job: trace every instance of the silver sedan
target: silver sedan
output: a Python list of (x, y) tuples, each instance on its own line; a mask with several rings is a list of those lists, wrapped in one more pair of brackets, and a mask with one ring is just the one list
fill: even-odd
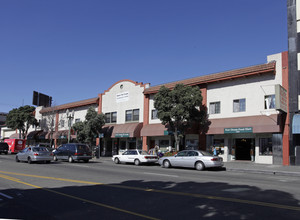
[(179, 152), (175, 155), (174, 156), (164, 157), (160, 158), (158, 162), (162, 167), (167, 168), (172, 167), (170, 166), (177, 167), (185, 167), (194, 168), (198, 170), (203, 170), (206, 168), (218, 167), (220, 168), (224, 165), (222, 157), (214, 156), (208, 152), (195, 150), (185, 150)]
[(41, 161), (46, 163), (50, 163), (53, 158), (53, 153), (49, 151), (46, 147), (32, 146), (31, 146), (24, 149), (18, 153), (17, 154), (15, 158), (16, 162), (25, 161), (27, 161), (30, 165), (32, 162), (36, 162)]

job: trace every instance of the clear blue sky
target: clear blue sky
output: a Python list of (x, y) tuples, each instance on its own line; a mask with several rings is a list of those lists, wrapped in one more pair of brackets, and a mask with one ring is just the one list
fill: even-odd
[(32, 104), (32, 94), (33, 90), (52, 96), (55, 106), (71, 102), (95, 97), (116, 82), (123, 79), (128, 79), (153, 85), (259, 64), (266, 63), (266, 55), (287, 51), (287, 13), (286, 0), (146, 0), (0, 0), (0, 75), (1, 81), (0, 112), (8, 112), (13, 108)]

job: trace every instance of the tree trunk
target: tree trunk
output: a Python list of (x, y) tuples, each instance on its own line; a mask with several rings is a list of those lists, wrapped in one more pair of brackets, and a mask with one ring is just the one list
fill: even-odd
[(178, 134), (177, 127), (175, 127), (174, 132), (175, 144), (176, 142), (175, 146), (176, 144), (176, 151), (179, 151), (179, 138)]

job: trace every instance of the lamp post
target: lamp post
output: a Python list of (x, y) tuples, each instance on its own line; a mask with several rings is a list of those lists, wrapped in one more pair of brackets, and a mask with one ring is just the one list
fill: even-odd
[(66, 113), (68, 121), (68, 128), (69, 126), (68, 135), (68, 144), (70, 141), (71, 129), (72, 121), (74, 118), (74, 109), (70, 114), (69, 109), (67, 109)]

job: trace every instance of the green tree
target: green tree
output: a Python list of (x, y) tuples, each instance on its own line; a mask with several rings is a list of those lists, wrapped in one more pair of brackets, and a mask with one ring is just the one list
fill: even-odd
[(100, 136), (99, 135), (103, 126), (105, 123), (105, 116), (102, 114), (98, 114), (94, 108), (90, 107), (87, 112), (84, 122), (78, 122), (74, 124), (72, 128), (76, 131), (77, 131), (77, 139), (81, 142), (86, 142), (90, 144), (91, 145), (95, 144), (96, 138)]
[(19, 108), (16, 108), (14, 109), (9, 112), (6, 119), (6, 126), (12, 129), (17, 129), (19, 132), (19, 138), (25, 138), (28, 132), (29, 127), (32, 125), (36, 126), (38, 125), (38, 121), (35, 119), (34, 110), (35, 112), (35, 107), (27, 105)]
[(163, 125), (168, 125), (170, 129), (174, 135), (176, 145), (176, 149), (179, 150), (180, 138), (185, 134), (186, 128), (190, 127), (191, 124), (196, 122), (200, 124), (204, 124), (206, 119), (206, 111), (202, 109), (202, 95), (200, 90), (198, 86), (192, 87), (181, 84), (177, 84), (172, 91), (164, 86), (162, 86), (158, 92), (154, 97), (154, 106), (158, 112), (158, 117), (161, 121)]

